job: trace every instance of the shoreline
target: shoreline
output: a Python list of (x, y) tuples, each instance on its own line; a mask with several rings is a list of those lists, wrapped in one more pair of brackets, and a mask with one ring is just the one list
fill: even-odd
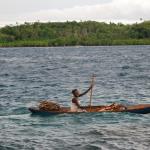
[(132, 46), (137, 45), (150, 45), (150, 39), (149, 38), (145, 39), (127, 39), (117, 40), (113, 40), (109, 41), (109, 38), (107, 42), (107, 40), (103, 43), (102, 44), (100, 39), (99, 42), (100, 43), (84, 43), (84, 40), (82, 44), (78, 43), (80, 44), (71, 44), (66, 42), (65, 44), (53, 44), (51, 43), (47, 40), (32, 40), (34, 41), (30, 40), (31, 41), (27, 40), (26, 41), (22, 40), (22, 41), (6, 42), (0, 43), (0, 48), (17, 47), (71, 47), (69, 46), (73, 47), (90, 46), (123, 46), (134, 45)]
[(74, 47), (78, 48), (83, 47), (113, 47), (128, 46), (150, 46), (150, 44), (140, 44), (136, 45), (137, 44), (133, 45), (91, 45), (93, 46), (89, 45), (91, 46), (87, 45), (77, 45), (73, 46), (75, 45), (65, 46), (9, 46), (1, 47), (0, 45), (0, 48), (65, 48)]

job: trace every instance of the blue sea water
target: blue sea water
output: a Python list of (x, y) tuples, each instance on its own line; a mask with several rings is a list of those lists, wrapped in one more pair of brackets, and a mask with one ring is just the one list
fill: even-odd
[[(93, 97), (92, 101), (93, 105), (110, 104), (113, 102), (121, 103), (127, 105), (133, 104), (150, 103), (150, 46), (103, 46), (99, 47), (75, 47), (27, 48), (0, 48), (0, 150), (66, 150), (77, 150), (75, 149), (84, 150), (150, 150), (150, 114), (143, 115), (139, 114), (121, 113), (103, 113), (71, 115), (66, 114), (50, 116), (32, 116), (28, 109), (28, 107), (36, 105), (41, 100), (51, 99), (65, 106), (69, 106), (71, 101), (71, 89), (78, 88), (82, 91), (86, 90), (89, 86), (92, 74), (96, 74), (95, 86), (93, 92)], [(81, 98), (82, 105), (89, 105), (89, 94)]]

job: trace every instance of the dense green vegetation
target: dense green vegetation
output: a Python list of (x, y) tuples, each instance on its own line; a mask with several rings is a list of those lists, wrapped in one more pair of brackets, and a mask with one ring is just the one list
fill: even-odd
[(1, 47), (24, 46), (64, 46), (85, 45), (90, 45), (88, 46), (97, 45), (149, 45), (150, 43), (150, 21), (146, 21), (138, 24), (126, 25), (120, 23), (116, 24), (112, 23), (107, 24), (107, 23), (91, 21), (79, 22), (74, 21), (72, 22), (56, 22), (42, 23), (38, 22), (32, 23), (25, 23), (21, 25), (10, 26), (6, 26), (2, 28), (0, 28), (0, 45)]

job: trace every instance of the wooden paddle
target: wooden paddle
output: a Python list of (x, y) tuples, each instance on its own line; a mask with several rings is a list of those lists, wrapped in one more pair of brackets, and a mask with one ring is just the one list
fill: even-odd
[[(90, 109), (90, 113), (91, 111), (91, 106), (92, 100), (93, 90), (93, 86), (92, 86), (90, 94), (90, 105), (89, 103)], [(91, 86), (92, 85), (94, 84), (94, 80), (95, 78), (94, 74), (93, 74), (91, 82)]]

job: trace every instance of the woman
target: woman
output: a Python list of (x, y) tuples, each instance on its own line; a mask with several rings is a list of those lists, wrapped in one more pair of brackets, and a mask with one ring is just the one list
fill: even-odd
[(84, 112), (85, 110), (81, 108), (79, 97), (80, 97), (86, 94), (93, 88), (93, 84), (91, 84), (91, 86), (84, 92), (80, 94), (79, 90), (77, 89), (72, 90), (73, 98), (72, 97), (71, 110), (73, 112)]

